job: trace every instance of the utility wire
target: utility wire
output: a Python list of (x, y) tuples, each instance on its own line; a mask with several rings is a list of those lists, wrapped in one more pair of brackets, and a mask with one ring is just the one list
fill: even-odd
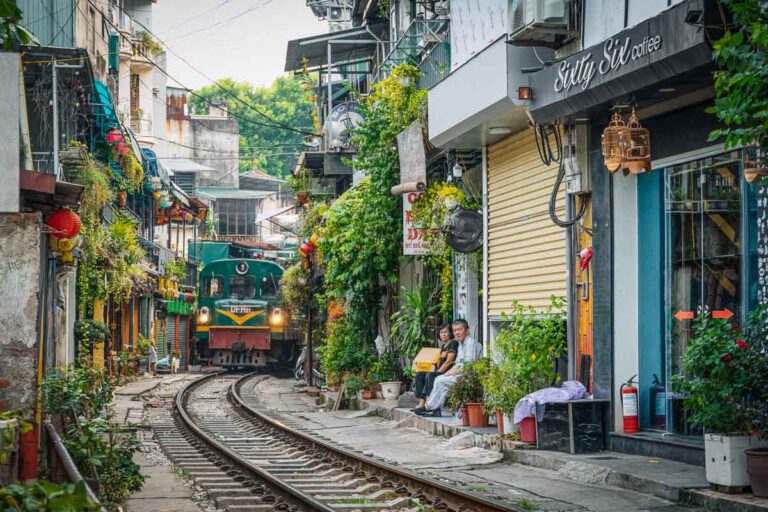
[(186, 25), (190, 22), (199, 18), (210, 12), (218, 9), (231, 2), (233, 0), (224, 0), (215, 6), (202, 12), (199, 14), (191, 17), (168, 29), (170, 31), (174, 30), (178, 28)]
[[(176, 52), (166, 43), (145, 25), (136, 19), (130, 18), (137, 24), (161, 43), (167, 50), (178, 58), (189, 67), (221, 90), (234, 100), (275, 124), (271, 126), (295, 132), (304, 135), (313, 136), (317, 133), (294, 128), (278, 121), (263, 112), (248, 102), (245, 101), (230, 90), (198, 69), (182, 56)], [(209, 100), (191, 91), (191, 90), (169, 74), (150, 58), (145, 56), (148, 60), (167, 76), (189, 90), (192, 95), (201, 99), (207, 103), (212, 104)], [(227, 109), (221, 108), (236, 117), (239, 117)], [(92, 0), (88, 1), (93, 5)], [(273, 0), (267, 0), (268, 3)], [(215, 105), (220, 108), (219, 105)], [(256, 7), (250, 8), (255, 9)]]
[(266, 0), (265, 2), (249, 8), (237, 14), (226, 19), (210, 25), (209, 26), (191, 31), (179, 36), (170, 37), (170, 41), (182, 39), (191, 35), (195, 35), (209, 30), (214, 28), (222, 24), (230, 22), (240, 18), (245, 15), (253, 11), (265, 6), (274, 0)]

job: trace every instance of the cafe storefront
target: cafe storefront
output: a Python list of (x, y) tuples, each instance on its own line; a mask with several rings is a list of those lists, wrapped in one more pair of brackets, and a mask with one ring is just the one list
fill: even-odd
[[(651, 455), (658, 454), (692, 463), (703, 463), (701, 433), (690, 430), (680, 398), (670, 387), (671, 377), (680, 372), (680, 360), (691, 334), (691, 320), (704, 312), (741, 324), (758, 300), (758, 195), (766, 192), (744, 180), (742, 151), (724, 149), (722, 142), (708, 142), (710, 132), (718, 126), (714, 116), (705, 112), (713, 98), (710, 40), (718, 39), (708, 22), (710, 3), (703, 0), (681, 3), (588, 49), (554, 63), (533, 75), (531, 115), (541, 125), (560, 121), (566, 129), (573, 123), (588, 123), (587, 161), (590, 184), (591, 227), (588, 239), (593, 255), (587, 280), (573, 268), (569, 296), (574, 301), (591, 300), (591, 316), (585, 324), (591, 326), (591, 387), (595, 398), (611, 399), (613, 432), (610, 449)], [(648, 162), (611, 173), (607, 168), (600, 139), (615, 112), (627, 123), (633, 110), (650, 139)], [(624, 436), (619, 387), (633, 377), (639, 391), (638, 406), (641, 435)], [(576, 261), (585, 244), (577, 239), (572, 244)], [(690, 11), (702, 11), (700, 23), (691, 23)], [(580, 290), (586, 281), (590, 293)]]

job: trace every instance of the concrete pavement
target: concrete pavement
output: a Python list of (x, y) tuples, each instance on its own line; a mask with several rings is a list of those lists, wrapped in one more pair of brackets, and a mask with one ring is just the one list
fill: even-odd
[[(580, 468), (574, 472), (581, 476), (581, 480), (572, 478), (573, 474), (533, 467), (507, 460), (500, 451), (476, 446), (475, 433), (464, 431), (450, 439), (428, 433), (414, 427), (406, 420), (391, 420), (377, 416), (375, 410), (326, 412), (317, 407), (313, 399), (296, 387), (295, 380), (266, 377), (244, 387), (241, 392), (243, 398), (258, 406), (269, 408), (284, 420), (318, 434), (331, 441), (371, 456), (394, 462), (432, 477), (439, 478), (487, 495), (499, 498), (520, 509), (550, 511), (629, 512), (633, 511), (688, 512), (703, 510), (675, 503), (671, 500), (610, 485), (596, 476), (591, 482), (587, 477), (589, 468)], [(453, 427), (453, 421), (448, 419), (441, 422)]]

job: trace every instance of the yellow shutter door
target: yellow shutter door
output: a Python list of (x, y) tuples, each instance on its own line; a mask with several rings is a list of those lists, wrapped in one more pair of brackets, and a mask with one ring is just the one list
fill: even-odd
[[(532, 132), (527, 130), (488, 147), (489, 255), (488, 297), (490, 317), (509, 311), (513, 300), (538, 308), (548, 305), (551, 295), (566, 296), (566, 230), (555, 226), (548, 215), (548, 204), (557, 173), (557, 165), (546, 166), (541, 162)], [(558, 203), (558, 216), (563, 217), (565, 207), (562, 198)]]

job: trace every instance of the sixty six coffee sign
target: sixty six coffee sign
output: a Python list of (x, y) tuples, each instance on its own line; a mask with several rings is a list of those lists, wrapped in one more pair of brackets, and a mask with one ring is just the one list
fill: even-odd
[(658, 35), (650, 36), (646, 34), (641, 41), (637, 42), (630, 37), (621, 38), (613, 38), (606, 40), (602, 47), (602, 54), (598, 59), (595, 54), (591, 52), (580, 55), (575, 58), (563, 60), (558, 67), (553, 86), (556, 93), (567, 92), (576, 87), (587, 91), (598, 73), (603, 76), (618, 71), (630, 61), (635, 61), (659, 50), (662, 45), (662, 37)]

